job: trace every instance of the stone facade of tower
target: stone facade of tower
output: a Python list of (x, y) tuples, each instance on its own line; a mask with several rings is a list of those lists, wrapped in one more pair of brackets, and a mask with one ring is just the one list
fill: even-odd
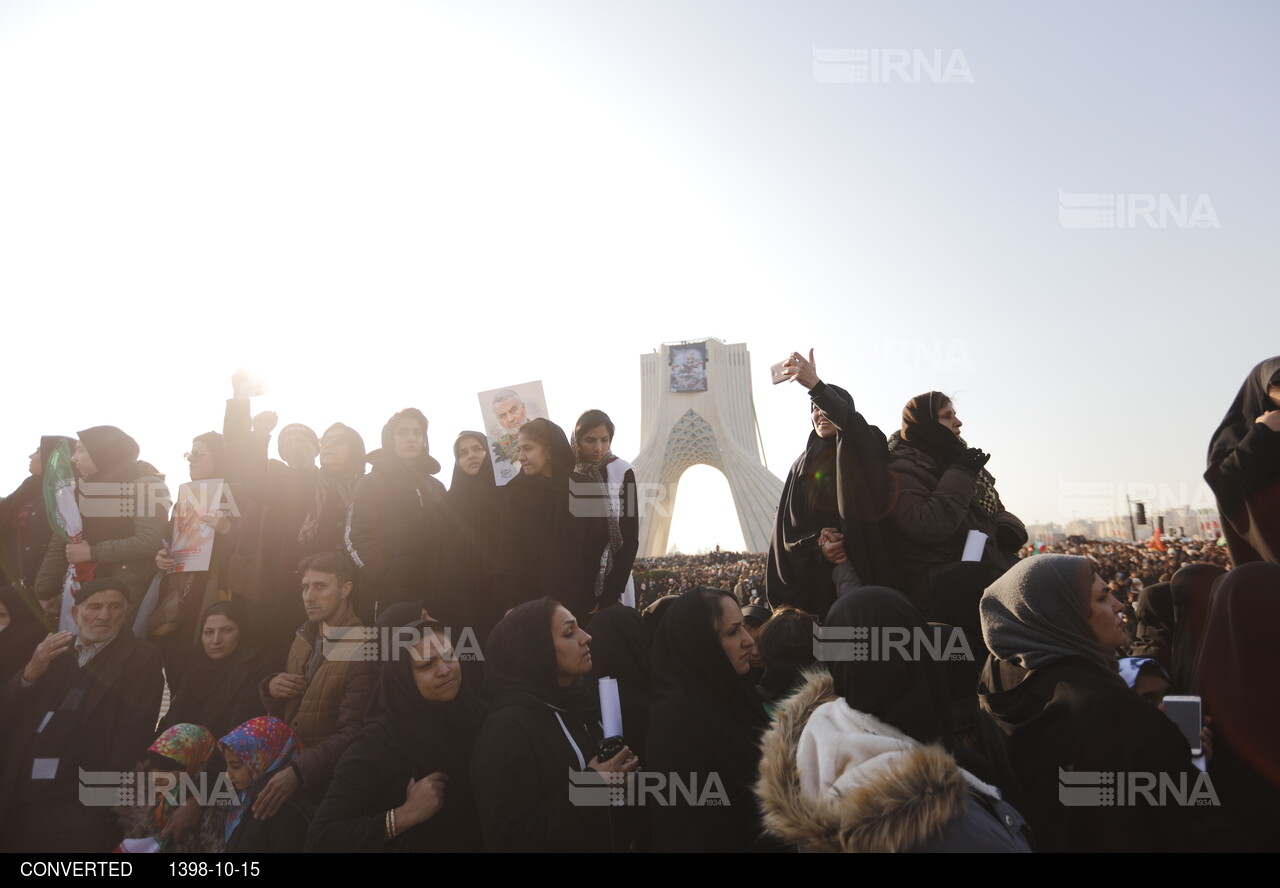
[(746, 547), (751, 552), (767, 551), (783, 484), (764, 464), (752, 392), (750, 355), (744, 343), (728, 344), (716, 339), (706, 340), (706, 392), (670, 392), (669, 345), (641, 356), (642, 400), (642, 448), (634, 463), (641, 501), (639, 556), (650, 557), (665, 555), (680, 477), (688, 467), (701, 464), (714, 467), (724, 474), (731, 490)]

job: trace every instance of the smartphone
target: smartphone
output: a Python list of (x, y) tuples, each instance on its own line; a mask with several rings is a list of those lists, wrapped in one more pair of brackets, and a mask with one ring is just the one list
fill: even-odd
[(771, 379), (773, 384), (779, 384), (787, 381), (787, 377), (783, 373), (784, 366), (786, 362), (784, 361), (775, 364), (770, 367)]
[(1193, 756), (1202, 754), (1200, 734), (1203, 724), (1201, 709), (1201, 698), (1197, 696), (1165, 696), (1163, 699), (1164, 711), (1180, 730), (1190, 746)]

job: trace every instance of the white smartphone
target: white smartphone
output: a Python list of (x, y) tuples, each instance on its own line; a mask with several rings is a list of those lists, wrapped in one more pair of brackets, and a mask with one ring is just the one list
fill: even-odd
[(1200, 735), (1203, 724), (1201, 709), (1201, 698), (1197, 696), (1165, 696), (1162, 701), (1166, 715), (1174, 722), (1188, 742), (1193, 755), (1199, 755), (1203, 752)]
[(772, 384), (776, 385), (787, 381), (784, 371), (785, 360), (770, 366), (771, 379)]

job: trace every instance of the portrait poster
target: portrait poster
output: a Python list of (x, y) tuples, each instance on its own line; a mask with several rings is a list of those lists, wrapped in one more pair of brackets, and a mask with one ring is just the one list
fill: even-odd
[(209, 569), (216, 532), (210, 521), (219, 517), (232, 517), (234, 510), (229, 492), (221, 478), (180, 484), (174, 507), (172, 522), (171, 556), (177, 563), (172, 572), (204, 571)]
[(483, 420), (483, 428), (488, 438), (495, 480), (498, 486), (503, 486), (520, 472), (517, 436), (520, 426), (533, 419), (548, 417), (542, 383), (538, 380), (478, 393)]
[(670, 393), (707, 392), (706, 358), (706, 342), (669, 346)]

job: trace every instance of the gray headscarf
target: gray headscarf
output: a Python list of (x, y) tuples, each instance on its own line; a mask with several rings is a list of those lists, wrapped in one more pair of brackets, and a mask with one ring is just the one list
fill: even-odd
[(1088, 621), (1091, 604), (1094, 571), (1091, 562), (1085, 557), (1054, 554), (1027, 557), (987, 588), (980, 602), (982, 633), (988, 649), (999, 659), (1033, 670), (1068, 657), (1083, 657), (1118, 676), (1118, 662), (1113, 651), (1098, 641)]

